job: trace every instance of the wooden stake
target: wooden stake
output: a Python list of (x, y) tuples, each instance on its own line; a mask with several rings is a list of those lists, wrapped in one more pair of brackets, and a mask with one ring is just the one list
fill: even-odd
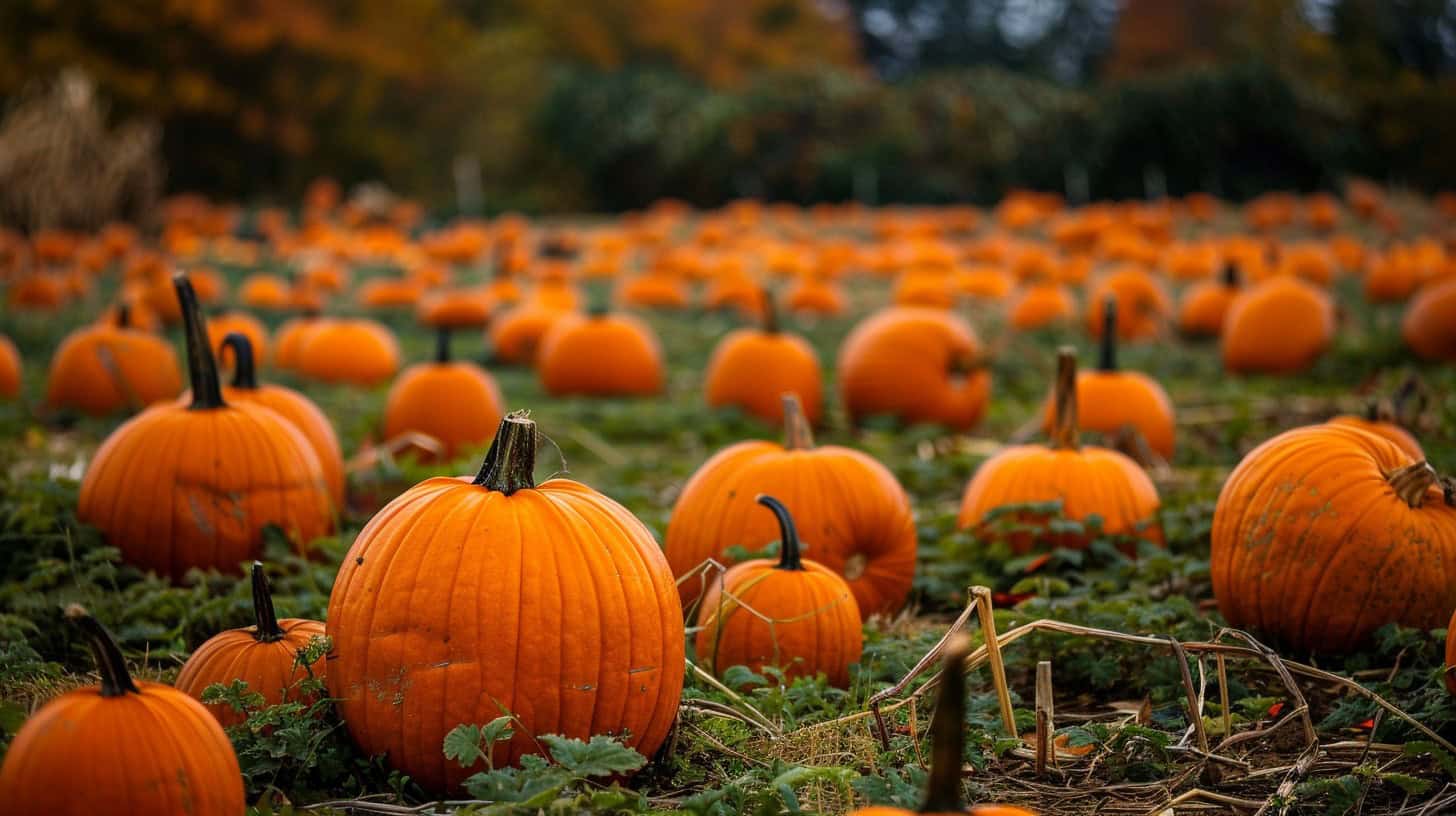
[(993, 683), (996, 690), (1004, 728), (1008, 736), (1016, 737), (1018, 733), (1015, 720), (994, 620), (991, 589), (984, 586), (976, 586), (971, 589), (976, 605), (991, 668)]
[(1043, 778), (1048, 762), (1056, 765), (1055, 752), (1052, 742), (1052, 734), (1055, 730), (1053, 697), (1052, 670), (1051, 661), (1038, 661), (1036, 668), (1035, 702), (1036, 724), (1036, 775)]

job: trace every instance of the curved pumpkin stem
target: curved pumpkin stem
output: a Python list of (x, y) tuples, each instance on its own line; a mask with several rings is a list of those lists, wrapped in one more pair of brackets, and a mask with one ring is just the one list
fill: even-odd
[(451, 360), (451, 355), (450, 346), (452, 333), (449, 327), (442, 326), (437, 329), (434, 362), (438, 364), (448, 364)]
[(187, 347), (189, 376), (193, 397), (189, 410), (211, 410), (227, 407), (222, 397), (220, 380), (208, 337), (205, 322), (194, 288), (185, 273), (179, 272), (173, 276), (173, 282), (181, 307)]
[(275, 642), (284, 638), (285, 633), (278, 623), (271, 596), (270, 585), (265, 573), (263, 564), (259, 561), (254, 561), (251, 570), (252, 595), (255, 618), (255, 639), (260, 642)]
[(1422, 506), (1429, 488), (1439, 482), (1439, 476), (1433, 467), (1425, 460), (1417, 462), (1392, 471), (1386, 475), (1386, 479), (1400, 499), (1412, 508), (1418, 508)]
[(1102, 333), (1100, 345), (1099, 370), (1105, 372), (1113, 372), (1117, 370), (1117, 302), (1115, 297), (1109, 296), (1104, 300)]
[(756, 498), (757, 503), (771, 510), (774, 514), (779, 525), (781, 550), (780, 559), (776, 569), (802, 571), (801, 543), (792, 517), (785, 505), (775, 498), (766, 494), (759, 494)]
[(472, 483), (490, 490), (510, 495), (519, 490), (535, 488), (534, 471), (536, 446), (535, 435), (535, 424), (523, 410), (508, 414), (502, 419), (480, 470)]
[(127, 668), (122, 654), (112, 635), (79, 604), (72, 604), (65, 610), (65, 616), (79, 627), (87, 640), (101, 677), (100, 694), (104, 697), (116, 697), (129, 692), (140, 693)]
[(781, 396), (784, 421), (784, 449), (789, 450), (808, 450), (814, 448), (814, 440), (811, 426), (803, 412), (799, 398), (792, 392), (786, 392)]
[(764, 286), (759, 289), (764, 311), (762, 323), (762, 331), (767, 334), (778, 334), (781, 329), (777, 307), (774, 297), (768, 287)]
[(1221, 282), (1227, 288), (1238, 289), (1241, 285), (1241, 274), (1237, 264), (1233, 261), (1225, 262), (1221, 275)]
[(1058, 449), (1076, 450), (1079, 446), (1078, 432), (1077, 379), (1077, 369), (1076, 352), (1072, 347), (1063, 347), (1058, 350), (1057, 361), (1058, 365), (1054, 389), (1054, 420), (1052, 436), (1052, 446)]
[(251, 390), (258, 389), (253, 351), (250, 340), (244, 334), (237, 332), (230, 332), (223, 339), (220, 348), (232, 348), (235, 360), (235, 366), (232, 387)]
[(962, 813), (965, 809), (961, 783), (961, 770), (964, 747), (965, 695), (965, 664), (970, 652), (969, 639), (962, 635), (958, 635), (948, 642), (944, 650), (938, 697), (930, 728), (932, 741), (930, 770), (926, 797), (919, 813)]

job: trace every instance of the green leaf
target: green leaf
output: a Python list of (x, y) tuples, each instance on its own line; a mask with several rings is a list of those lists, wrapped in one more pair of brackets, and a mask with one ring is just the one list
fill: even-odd
[(646, 757), (610, 737), (598, 735), (591, 738), (590, 742), (553, 735), (544, 735), (540, 739), (548, 748), (553, 760), (578, 777), (608, 776), (637, 770), (646, 763)]
[(1421, 740), (1405, 743), (1404, 752), (1406, 756), (1418, 756), (1424, 754), (1430, 754), (1438, 762), (1449, 778), (1456, 780), (1456, 757), (1434, 742)]
[(458, 762), (462, 767), (468, 768), (484, 757), (481, 747), (481, 730), (479, 726), (463, 724), (457, 726), (447, 733), (443, 741), (443, 751), (446, 758)]
[(1420, 795), (1429, 791), (1432, 785), (1430, 780), (1421, 779), (1400, 773), (1388, 772), (1381, 775), (1382, 779), (1399, 787), (1408, 794)]

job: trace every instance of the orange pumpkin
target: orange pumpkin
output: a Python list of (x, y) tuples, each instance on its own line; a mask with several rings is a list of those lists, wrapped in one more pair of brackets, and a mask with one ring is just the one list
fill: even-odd
[(327, 383), (344, 383), (367, 387), (379, 386), (392, 378), (399, 366), (400, 352), (393, 333), (382, 324), (366, 319), (332, 319), (324, 321), (307, 333), (298, 350), (296, 371), (305, 377)]
[(1216, 337), (1221, 335), (1228, 308), (1240, 290), (1240, 277), (1237, 266), (1232, 263), (1226, 263), (1220, 280), (1202, 282), (1191, 286), (1185, 293), (1179, 309), (1179, 329), (1186, 335), (1194, 337)]
[(855, 327), (840, 348), (837, 364), (840, 397), (853, 422), (875, 415), (892, 415), (907, 423), (930, 422), (958, 430), (973, 428), (985, 413), (991, 389), (991, 375), (980, 363), (981, 347), (975, 332), (963, 319), (944, 310), (914, 307), (891, 307), (869, 317)]
[(818, 315), (831, 317), (843, 314), (848, 308), (848, 299), (840, 288), (830, 281), (819, 277), (802, 276), (784, 292), (785, 305), (787, 309), (796, 313)]
[(842, 688), (849, 686), (849, 667), (860, 659), (863, 645), (860, 612), (848, 585), (838, 573), (817, 562), (803, 559), (796, 527), (787, 507), (769, 495), (759, 495), (755, 501), (773, 511), (779, 526), (780, 557), (777, 563), (763, 558), (736, 565), (710, 584), (698, 612), (697, 656), (719, 676), (731, 666), (743, 665), (758, 673), (766, 666), (781, 667), (787, 680), (824, 674), (830, 685)]
[(1447, 688), (1452, 694), (1456, 694), (1456, 612), (1453, 612), (1452, 619), (1448, 622), (1445, 652), (1445, 683)]
[(291, 288), (288, 282), (276, 275), (262, 274), (253, 274), (243, 280), (238, 292), (238, 297), (242, 304), (248, 308), (262, 310), (283, 310), (289, 307), (292, 301)]
[(892, 303), (899, 306), (922, 307), (949, 309), (955, 308), (957, 295), (952, 277), (941, 272), (910, 271), (900, 275), (896, 280), (892, 293)]
[[(1154, 543), (1162, 543), (1162, 532), (1157, 517), (1160, 504), (1157, 491), (1145, 472), (1132, 460), (1115, 450), (1078, 444), (1078, 396), (1075, 349), (1060, 349), (1054, 392), (1055, 420), (1050, 446), (1026, 445), (1007, 447), (983, 463), (974, 474), (963, 495), (959, 519), (961, 528), (974, 528), (988, 536), (1000, 535), (987, 517), (1005, 506), (1059, 502), (1062, 518), (1082, 521), (1094, 515), (1100, 517), (1102, 533), (1138, 537)], [(1020, 529), (1007, 539), (1015, 551), (1022, 554), (1038, 544), (1081, 549), (1091, 544), (1088, 534), (1056, 531), (1041, 514), (1027, 510), (1016, 514)]]
[(822, 415), (822, 378), (818, 359), (811, 345), (801, 336), (780, 331), (776, 310), (768, 293), (758, 295), (765, 303), (762, 329), (739, 329), (725, 336), (716, 346), (708, 362), (705, 377), (705, 396), (709, 407), (737, 406), (749, 414), (776, 425), (783, 423), (782, 394), (791, 392), (797, 396), (810, 422), (817, 425)]
[[(322, 676), (328, 667), (321, 657), (309, 666), (301, 665), (298, 654), (308, 647), (312, 638), (325, 636), (325, 624), (315, 620), (276, 617), (268, 581), (261, 562), (254, 561), (251, 571), (251, 579), (255, 626), (218, 633), (196, 649), (182, 667), (174, 684), (178, 690), (200, 701), (205, 690), (213, 684), (229, 684), (238, 680), (246, 681), (249, 691), (263, 695), (265, 708), (285, 702), (313, 702), (298, 697), (295, 684), (309, 675)], [(205, 706), (222, 726), (245, 722), (246, 716), (225, 703)]]
[(292, 318), (278, 327), (274, 337), (274, 366), (280, 369), (292, 370), (297, 368), (301, 350), (311, 332), (326, 322), (315, 314), (307, 314), (303, 316)]
[[(191, 568), (235, 571), (261, 553), (265, 527), (278, 525), (302, 551), (316, 538), (332, 531), (332, 508), (319, 460), (300, 431), (271, 409), (245, 402), (225, 403), (200, 307), (185, 276), (174, 278), (185, 322), (193, 398), (190, 404), (160, 403), (127, 422), (107, 437), (93, 458), (81, 482), (78, 517), (99, 529), (126, 561), (180, 580)], [(138, 502), (139, 493), (153, 498)]]
[(128, 328), (129, 310), (124, 305), (117, 308), (117, 324), (87, 326), (76, 330), (63, 339), (51, 362), (48, 378), (46, 404), (52, 407), (77, 410), (95, 417), (124, 410), (133, 411), (151, 404), (175, 398), (182, 390), (182, 377), (172, 344), (148, 333)]
[[(702, 465), (685, 485), (672, 511), (663, 547), (675, 576), (687, 576), (708, 559), (726, 560), (728, 550), (737, 546), (755, 552), (775, 540), (779, 530), (765, 515), (751, 512), (754, 497), (762, 492), (778, 496), (793, 512), (801, 528), (814, 535), (813, 559), (845, 577), (863, 616), (894, 612), (903, 605), (913, 578), (916, 555), (916, 537), (909, 499), (890, 470), (860, 451), (836, 446), (814, 447), (812, 434), (794, 395), (784, 396), (785, 444), (754, 440), (725, 447)], [(684, 606), (699, 597), (704, 581), (693, 577), (679, 585)]]
[[(1079, 373), (1076, 380), (1076, 400), (1078, 407), (1078, 428), (1098, 432), (1113, 438), (1128, 428), (1135, 430), (1155, 453), (1165, 459), (1172, 459), (1174, 451), (1175, 424), (1173, 405), (1166, 392), (1156, 380), (1141, 372), (1118, 370), (1116, 350), (1116, 300), (1109, 298), (1104, 305), (1106, 323), (1102, 332), (1100, 360), (1097, 370)], [(1043, 408), (1043, 426), (1048, 435), (1054, 432), (1056, 406), (1050, 395)]]
[(1041, 282), (1030, 285), (1014, 296), (1007, 306), (1008, 319), (1013, 327), (1022, 331), (1033, 331), (1072, 321), (1076, 313), (1076, 303), (1065, 287), (1055, 283)]
[(676, 309), (686, 308), (690, 301), (689, 289), (682, 281), (670, 274), (659, 272), (650, 272), (632, 278), (624, 279), (616, 289), (615, 298), (616, 303), (625, 307)]
[(1119, 320), (1115, 323), (1121, 340), (1128, 341), (1149, 339), (1161, 333), (1165, 321), (1171, 313), (1171, 301), (1161, 284), (1144, 270), (1134, 267), (1124, 267), (1101, 278), (1093, 286), (1088, 294), (1086, 312), (1087, 330), (1095, 337), (1100, 337), (1104, 322), (1102, 305), (1108, 297), (1116, 298)]
[(63, 278), (57, 274), (45, 273), (30, 273), (10, 284), (7, 291), (7, 305), (21, 311), (51, 311), (61, 308), (71, 297)]
[(416, 312), (416, 318), (423, 325), (436, 328), (482, 328), (488, 324), (495, 304), (483, 288), (450, 290), (425, 294), (421, 297)]
[(19, 396), (21, 390), (23, 366), (22, 359), (16, 346), (8, 337), (0, 334), (0, 398), (13, 399)]
[(554, 324), (573, 313), (524, 304), (510, 309), (489, 324), (488, 337), (493, 350), (493, 359), (503, 364), (524, 365), (535, 364), (541, 341)]
[(416, 281), (405, 278), (375, 278), (364, 283), (357, 291), (357, 302), (366, 308), (379, 310), (412, 308), (416, 306), (423, 292), (423, 287)]
[(979, 300), (987, 300), (1000, 301), (1009, 296), (1012, 290), (1014, 281), (1011, 277), (996, 267), (974, 267), (960, 273), (955, 279), (955, 286), (960, 293)]
[(1320, 286), (1329, 286), (1335, 276), (1337, 261), (1325, 246), (1317, 243), (1298, 243), (1288, 245), (1283, 247), (1274, 271), (1275, 275), (1288, 275), (1301, 278)]
[(8, 813), (65, 816), (112, 812), (188, 814), (192, 816), (237, 816), (247, 809), (240, 767), (226, 734), (203, 706), (182, 692), (162, 684), (132, 680), (122, 653), (108, 632), (79, 606), (72, 605), (65, 612), (87, 638), (100, 675), (100, 685), (73, 690), (51, 700), (25, 721), (9, 747), (0, 775), (0, 798)]
[[(440, 328), (438, 332), (434, 362), (416, 364), (405, 370), (390, 388), (384, 411), (384, 437), (394, 439), (408, 432), (422, 433), (436, 440), (441, 446), (440, 459), (449, 460), (476, 446), (482, 446), (489, 440), (504, 414), (503, 399), (494, 379), (484, 370), (472, 363), (452, 361), (450, 353), (450, 329)], [(430, 452), (421, 450), (417, 454), (425, 462), (434, 458)]]
[[(418, 484), (387, 505), (362, 529), (342, 564), (330, 597), (327, 628), (336, 648), (326, 679), (350, 733), (367, 756), (387, 752), (389, 763), (433, 793), (456, 789), (475, 769), (462, 769), (439, 751), (446, 733), (460, 722), (485, 723), (510, 711), (515, 736), (493, 747), (492, 766), (502, 768), (541, 750), (533, 735), (556, 734), (585, 739), (594, 734), (622, 734), (627, 745), (650, 757), (664, 741), (676, 718), (685, 673), (685, 633), (670, 570), (650, 531), (621, 505), (585, 485), (562, 478), (534, 484), (536, 424), (519, 413), (505, 417), (477, 477), (434, 477)], [(399, 602), (422, 590), (435, 600), (428, 603)]]
[(1216, 504), (1212, 530), (1211, 575), (1218, 606), (1230, 625), (1254, 629), (1298, 651), (1344, 651), (1357, 647), (1377, 628), (1390, 622), (1429, 630), (1447, 622), (1456, 604), (1456, 513), (1429, 463), (1413, 460), (1394, 443), (1365, 431), (1329, 423), (1293, 429), (1270, 439), (1249, 453), (1226, 480)]
[(1406, 308), (1401, 325), (1402, 335), (1408, 347), (1419, 356), (1426, 360), (1456, 361), (1456, 276), (1421, 288)]
[(1403, 414), (1404, 405), (1412, 396), (1418, 382), (1413, 379), (1406, 382), (1392, 398), (1371, 399), (1364, 415), (1341, 415), (1330, 419), (1328, 423), (1354, 427), (1380, 436), (1392, 442), (1414, 460), (1419, 461), (1426, 458), (1422, 447), (1412, 434), (1399, 424), (1398, 418)]
[(662, 392), (665, 375), (660, 345), (651, 328), (635, 317), (596, 312), (588, 315), (571, 314), (553, 323), (541, 341), (536, 364), (541, 383), (548, 394), (555, 396), (567, 395), (604, 396), (648, 396)]
[(264, 365), (268, 359), (268, 332), (266, 326), (256, 318), (246, 312), (233, 311), (216, 314), (208, 320), (209, 344), (214, 348), (221, 348), (218, 355), (219, 363), (225, 367), (237, 365), (230, 348), (222, 346), (222, 339), (230, 334), (240, 334), (246, 338), (252, 354), (254, 367)]
[(1335, 326), (1334, 304), (1326, 292), (1303, 280), (1286, 276), (1268, 279), (1241, 292), (1229, 306), (1222, 336), (1221, 350), (1224, 367), (1232, 372), (1282, 374), (1298, 372), (1310, 366), (1332, 342)]

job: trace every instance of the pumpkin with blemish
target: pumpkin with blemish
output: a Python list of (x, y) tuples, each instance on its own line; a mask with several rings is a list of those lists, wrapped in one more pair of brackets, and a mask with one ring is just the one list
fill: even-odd
[(386, 399), (383, 425), (385, 438), (391, 440), (407, 433), (421, 433), (437, 441), (440, 447), (438, 453), (421, 449), (414, 451), (422, 461), (450, 460), (475, 446), (483, 446), (490, 440), (504, 413), (503, 401), (499, 388), (488, 372), (471, 363), (452, 360), (450, 350), (451, 331), (441, 327), (437, 332), (435, 356), (432, 362), (416, 364), (403, 371), (391, 387)]
[(485, 766), (463, 769), (439, 750), (445, 735), (459, 723), (486, 723), (510, 712), (515, 736), (493, 746), (493, 767), (506, 767), (542, 750), (531, 735), (558, 734), (585, 740), (595, 734), (621, 734), (628, 746), (650, 757), (664, 741), (676, 717), (685, 671), (685, 632), (671, 572), (650, 531), (621, 505), (583, 484), (558, 477), (536, 486), (533, 476), (537, 432), (533, 421), (514, 413), (504, 418), (477, 477), (434, 477), (414, 486), (378, 512), (359, 534), (341, 566), (330, 597), (326, 627), (336, 649), (326, 679), (348, 730), (365, 755), (387, 754), (389, 764), (435, 794), (458, 791), (463, 779)]
[(854, 423), (874, 415), (890, 415), (906, 423), (936, 423), (959, 431), (974, 427), (984, 415), (990, 398), (991, 376), (983, 364), (981, 344), (972, 327), (960, 317), (946, 310), (921, 307), (889, 307), (861, 321), (840, 346), (837, 364), (840, 397)]
[(62, 340), (51, 361), (46, 390), (46, 404), (51, 407), (78, 411), (93, 416), (101, 416), (122, 411), (135, 411), (152, 404), (174, 398), (183, 390), (182, 376), (175, 351), (170, 343), (149, 333), (130, 328), (129, 309), (123, 305), (115, 309), (115, 323), (86, 326), (74, 331)]
[(1216, 504), (1211, 537), (1211, 577), (1220, 610), (1230, 625), (1251, 629), (1297, 651), (1347, 651), (1361, 645), (1378, 627), (1392, 623), (1429, 630), (1447, 622), (1456, 604), (1456, 512), (1430, 464), (1413, 459), (1391, 441), (1354, 428), (1329, 423), (1292, 429), (1267, 441), (1247, 454), (1225, 482)]
[(759, 298), (765, 303), (763, 323), (761, 329), (740, 329), (726, 335), (714, 349), (706, 367), (704, 391), (709, 407), (736, 406), (749, 414), (772, 424), (781, 424), (783, 420), (782, 395), (788, 393), (796, 394), (810, 423), (818, 423), (822, 415), (822, 377), (818, 359), (811, 345), (802, 336), (782, 331), (777, 321), (777, 312), (768, 293), (760, 291)]

